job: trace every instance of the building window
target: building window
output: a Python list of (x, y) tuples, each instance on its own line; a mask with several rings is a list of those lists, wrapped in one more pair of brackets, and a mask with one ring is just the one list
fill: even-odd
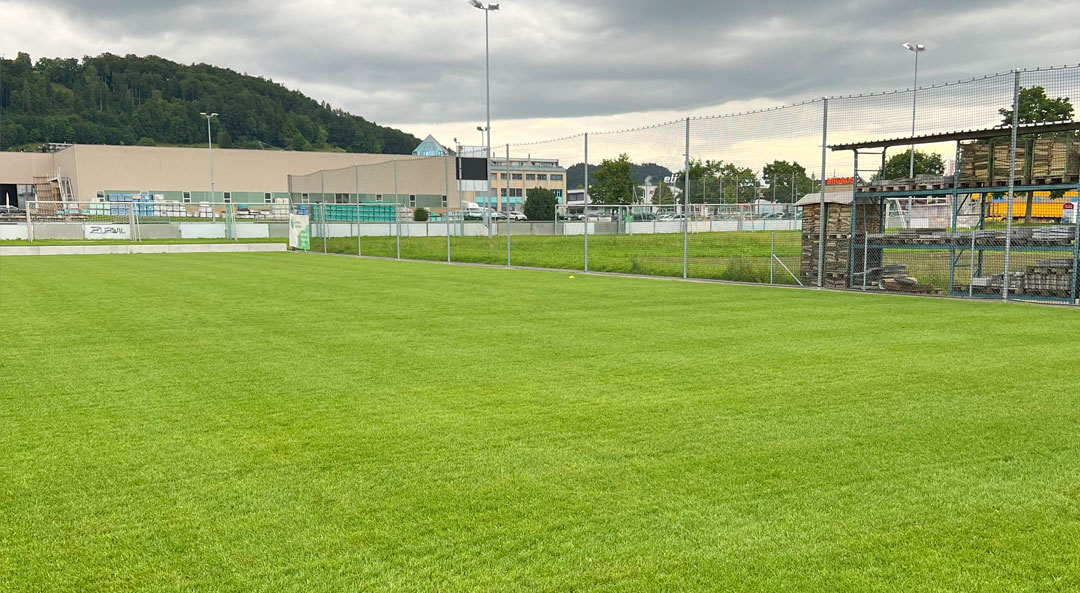
[(507, 195), (507, 188), (500, 188), (500, 193), (501, 197), (506, 197)]
[(505, 180), (507, 179), (507, 174), (505, 173), (500, 173), (500, 179)]
[(302, 203), (309, 203), (309, 194), (307, 193), (302, 193), (301, 196)]
[(563, 196), (563, 190), (561, 189), (555, 189), (551, 190), (555, 196), (555, 197), (560, 198), (564, 197)]
[(410, 195), (409, 198), (409, 206), (413, 209), (416, 205), (416, 196), (414, 195)]
[(383, 198), (381, 194), (377, 194), (375, 198), (375, 201), (378, 202), (382, 202), (383, 200)]
[(441, 201), (441, 206), (445, 208), (448, 207), (448, 197), (445, 195), (443, 195)]
[(536, 175), (531, 173), (527, 174), (526, 173), (525, 179), (528, 181), (535, 181), (536, 179)]
[(550, 177), (551, 181), (563, 181), (563, 175), (561, 174), (551, 174)]
[(515, 180), (522, 180), (522, 174), (520, 173), (513, 173), (512, 175), (512, 179)]
[(547, 174), (537, 174), (535, 178), (539, 181), (546, 181), (547, 179)]
[(224, 192), (224, 203), (228, 204), (231, 203), (231, 192)]
[(510, 191), (510, 197), (518, 197), (518, 198), (522, 197), (522, 189), (520, 188), (511, 188)]
[(349, 198), (348, 194), (342, 193), (336, 193), (335, 196), (335, 202), (339, 204), (349, 203)]
[(96, 193), (96, 197), (100, 200), (104, 201), (104, 192), (102, 191), (97, 191)]
[(272, 202), (272, 197), (271, 193), (267, 192), (264, 192), (264, 203), (269, 204)]

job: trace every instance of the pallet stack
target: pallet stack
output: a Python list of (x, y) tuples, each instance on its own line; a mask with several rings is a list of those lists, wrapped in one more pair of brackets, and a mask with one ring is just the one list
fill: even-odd
[(1072, 272), (1072, 259), (1038, 260), (1035, 266), (1028, 267), (1025, 272), (1023, 282), (1024, 295), (1032, 296), (1055, 297), (1070, 297), (1070, 285), (1073, 279)]
[(991, 144), (971, 143), (961, 145), (961, 178), (965, 180), (988, 180), (990, 176), (991, 161), (990, 163)]
[[(880, 232), (881, 213), (879, 204), (866, 201), (858, 204), (854, 235), (852, 231), (852, 208), (850, 204), (836, 203), (826, 203), (826, 209), (823, 281), (823, 287), (841, 289), (850, 287), (850, 274), (853, 254), (855, 270), (862, 270), (864, 253), (861, 244), (863, 234)], [(800, 279), (806, 285), (816, 285), (818, 272), (818, 255), (820, 244), (820, 204), (803, 205), (802, 234), (802, 255), (800, 269)], [(881, 263), (879, 254), (875, 265)], [(852, 240), (856, 243), (852, 252)]]
[[(1080, 145), (1075, 134), (1068, 134), (1060, 136), (1031, 138), (1021, 137), (1018, 141), (1014, 169), (1018, 183), (1051, 183), (1050, 178), (1075, 178), (1080, 170)], [(991, 186), (1008, 183), (1010, 142), (1007, 137), (966, 143), (961, 145), (961, 180), (968, 182), (982, 182)]]

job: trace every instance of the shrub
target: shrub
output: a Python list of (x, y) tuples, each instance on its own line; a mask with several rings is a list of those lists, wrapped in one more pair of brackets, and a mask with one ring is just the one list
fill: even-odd
[(427, 209), (421, 207), (419, 208), (415, 208), (413, 212), (413, 220), (419, 222), (425, 222), (429, 220), (429, 213)]

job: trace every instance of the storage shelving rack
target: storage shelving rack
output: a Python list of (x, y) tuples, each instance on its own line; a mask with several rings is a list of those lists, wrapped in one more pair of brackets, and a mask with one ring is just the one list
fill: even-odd
[[(853, 200), (880, 198), (881, 229), (885, 230), (886, 200), (892, 198), (948, 197), (951, 205), (951, 224), (938, 240), (910, 242), (889, 234), (864, 235), (861, 242), (853, 235), (849, 244), (851, 269), (848, 275), (850, 289), (866, 288), (866, 270), (855, 270), (854, 249), (863, 248), (866, 254), (861, 260), (881, 262), (884, 250), (922, 250), (949, 251), (947, 295), (952, 296), (978, 298), (998, 298), (1054, 302), (1076, 303), (1078, 298), (1078, 274), (1080, 270), (1080, 214), (1073, 220), (1070, 237), (1057, 236), (1050, 239), (1017, 237), (1016, 226), (1007, 246), (988, 240), (986, 228), (988, 195), (1010, 191), (1010, 180), (961, 180), (961, 147), (963, 142), (1011, 135), (1011, 126), (999, 126), (993, 128), (830, 145), (832, 151), (852, 150), (854, 165)], [(1009, 287), (958, 287), (955, 281), (958, 263), (966, 254), (972, 262), (972, 276), (982, 275), (984, 253), (1003, 252), (1007, 249), (1013, 253), (1031, 252), (1067, 254), (1071, 256), (1071, 279), (1066, 290), (1050, 295), (1014, 294), (1013, 280), (1003, 272), (1002, 283)], [(952, 176), (930, 182), (922, 179), (889, 180), (879, 179), (865, 183), (860, 182), (859, 156), (880, 156), (880, 171), (884, 171), (888, 147), (954, 142), (956, 147), (955, 170)], [(1067, 165), (1063, 175), (1035, 176), (1022, 183), (1012, 182), (1011, 193), (1076, 190), (1080, 197), (1080, 176)], [(1017, 125), (1018, 136), (1080, 130), (1080, 122), (1069, 121)], [(962, 208), (976, 193), (981, 196), (977, 226), (965, 233), (958, 232), (957, 224)], [(852, 228), (856, 228), (857, 209), (852, 208)], [(1008, 165), (1015, 170), (1015, 158)], [(855, 281), (861, 275), (862, 283)]]

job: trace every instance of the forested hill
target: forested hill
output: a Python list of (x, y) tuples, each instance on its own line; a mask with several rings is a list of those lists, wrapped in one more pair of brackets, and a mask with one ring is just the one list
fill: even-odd
[(20, 149), (31, 143), (58, 142), (98, 144), (193, 145), (206, 142), (206, 124), (199, 112), (218, 112), (220, 119), (213, 122), (214, 144), (225, 147), (303, 150), (343, 150), (353, 152), (408, 154), (421, 142), (410, 134), (378, 125), (268, 80), (205, 64), (184, 65), (153, 56), (103, 54), (98, 57), (39, 59), (35, 63), (22, 51), (13, 59), (0, 59), (0, 150)]

